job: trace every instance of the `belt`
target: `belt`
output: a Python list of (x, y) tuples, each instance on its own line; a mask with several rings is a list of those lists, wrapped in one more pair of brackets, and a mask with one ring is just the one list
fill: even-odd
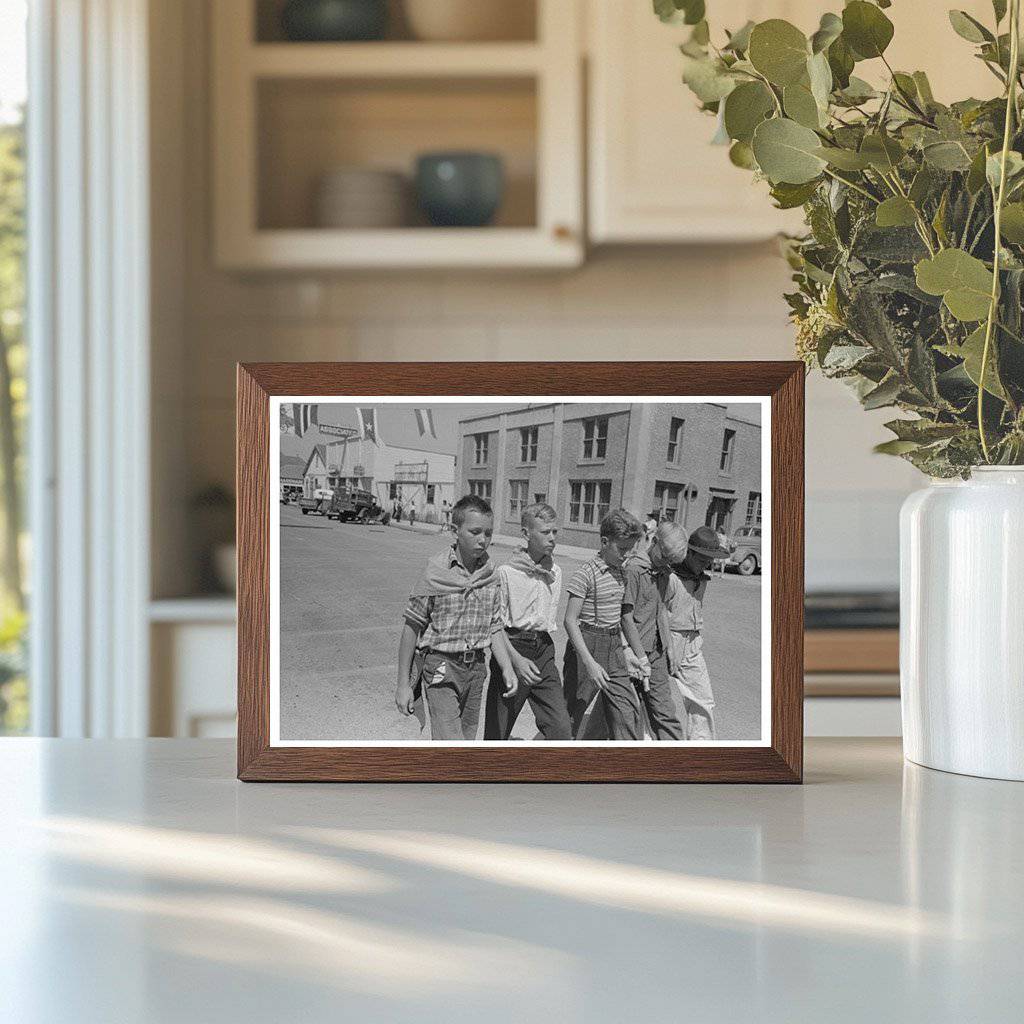
[(548, 631), (522, 629), (514, 627), (507, 627), (506, 632), (510, 639), (525, 643), (536, 644), (553, 643), (552, 639)]
[(427, 654), (433, 654), (453, 662), (469, 665), (483, 662), (485, 657), (485, 649), (481, 648), (469, 649), (455, 652), (438, 650), (432, 648), (427, 650)]
[(618, 636), (620, 631), (620, 625), (608, 626), (600, 626), (582, 621), (578, 623), (581, 629), (593, 633), (601, 635)]

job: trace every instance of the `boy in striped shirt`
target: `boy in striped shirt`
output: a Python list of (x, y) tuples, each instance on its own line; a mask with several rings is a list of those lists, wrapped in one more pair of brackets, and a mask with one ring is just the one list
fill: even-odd
[(624, 592), (623, 561), (636, 545), (643, 532), (640, 522), (623, 508), (608, 514), (600, 524), (601, 549), (594, 558), (580, 567), (566, 586), (568, 601), (564, 622), (569, 641), (566, 647), (564, 666), (565, 693), (572, 723), (574, 738), (578, 738), (586, 711), (594, 697), (600, 693), (610, 738), (614, 740), (642, 740), (640, 702), (629, 675), (621, 634), (622, 603)]

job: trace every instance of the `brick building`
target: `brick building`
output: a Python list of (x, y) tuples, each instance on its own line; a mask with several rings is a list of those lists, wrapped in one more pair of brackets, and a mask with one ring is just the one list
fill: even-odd
[(641, 517), (655, 509), (691, 529), (706, 523), (726, 532), (761, 521), (761, 428), (756, 417), (722, 404), (564, 403), (534, 406), (461, 420), (456, 471), (456, 494), (475, 493), (487, 498), (495, 509), (497, 534), (518, 534), (521, 510), (531, 502), (546, 501), (556, 509), (560, 520), (559, 540), (566, 544), (595, 548), (599, 546), (598, 525), (608, 509), (623, 506)]

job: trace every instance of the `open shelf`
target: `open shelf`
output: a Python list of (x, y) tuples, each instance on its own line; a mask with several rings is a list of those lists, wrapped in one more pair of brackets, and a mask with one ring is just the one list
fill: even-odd
[(533, 43), (485, 43), (477, 44), (439, 43), (281, 43), (256, 46), (249, 49), (245, 61), (256, 78), (295, 77), (438, 77), (531, 75), (540, 70), (544, 52)]
[[(230, 269), (267, 269), (369, 267), (564, 267), (578, 265), (583, 259), (581, 58), (577, 28), (577, 0), (537, 0), (532, 4), (530, 38), (497, 42), (443, 43), (412, 41), (399, 19), (395, 37), (378, 42), (314, 43), (280, 41), (278, 0), (219, 0), (213, 8), (214, 241), (217, 264)], [(416, 160), (422, 153), (455, 151), (495, 153), (502, 159), (505, 183), (501, 203), (490, 225), (472, 228), (434, 228), (418, 210), (412, 189)], [(325, 176), (348, 167), (397, 172), (405, 177), (410, 197), (407, 214), (371, 219), (364, 203), (349, 223), (398, 223), (402, 227), (342, 228), (322, 223), (316, 212), (316, 195)]]

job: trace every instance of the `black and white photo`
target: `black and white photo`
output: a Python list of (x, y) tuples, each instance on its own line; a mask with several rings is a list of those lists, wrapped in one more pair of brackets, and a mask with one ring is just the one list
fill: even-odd
[(274, 397), (271, 401), (271, 745), (283, 746), (458, 744), (593, 745), (608, 744), (767, 745), (771, 732), (770, 669), (770, 541), (770, 493), (769, 401), (755, 397), (496, 397), (426, 397)]

